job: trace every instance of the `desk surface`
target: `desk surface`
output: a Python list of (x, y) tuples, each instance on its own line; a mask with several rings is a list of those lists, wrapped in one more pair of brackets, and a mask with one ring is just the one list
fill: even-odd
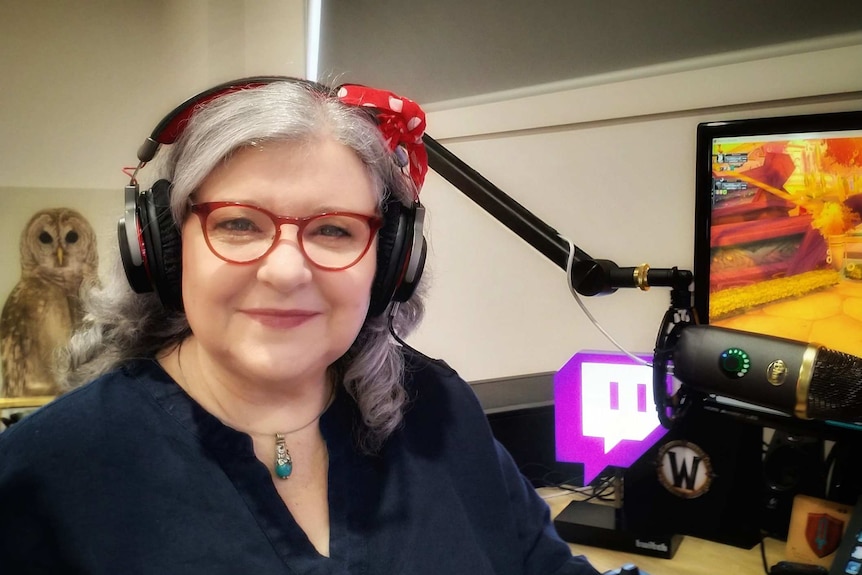
[[(763, 564), (759, 545), (751, 549), (744, 549), (692, 537), (685, 535), (673, 559), (664, 559), (576, 544), (569, 544), (574, 553), (586, 556), (599, 571), (617, 569), (626, 563), (633, 563), (651, 575), (764, 575)], [(540, 489), (539, 492), (549, 505), (553, 517), (560, 513), (573, 498), (570, 494), (564, 491), (551, 489)], [(770, 566), (785, 559), (785, 542), (766, 538), (765, 549), (767, 562)]]

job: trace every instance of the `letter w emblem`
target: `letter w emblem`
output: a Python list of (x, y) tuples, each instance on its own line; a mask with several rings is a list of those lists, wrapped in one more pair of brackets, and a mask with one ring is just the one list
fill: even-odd
[(669, 451), (667, 455), (669, 459), (670, 469), (672, 476), (672, 483), (676, 488), (693, 491), (695, 489), (698, 470), (702, 459), (695, 455), (691, 459), (691, 471), (688, 470), (688, 462), (685, 457), (680, 465), (677, 459), (677, 453), (674, 451)]

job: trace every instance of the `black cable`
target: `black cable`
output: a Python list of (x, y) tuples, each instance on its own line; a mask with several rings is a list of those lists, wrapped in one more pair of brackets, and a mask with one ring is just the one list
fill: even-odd
[(760, 542), (760, 548), (763, 567), (764, 571), (766, 575), (770, 575), (770, 571), (766, 557), (765, 548), (765, 537), (761, 533)]
[(408, 344), (398, 336), (394, 328), (393, 322), (398, 310), (400, 303), (396, 302), (390, 305), (390, 311), (388, 317), (388, 329), (391, 335), (400, 346), (419, 355), (425, 355), (420, 352)]

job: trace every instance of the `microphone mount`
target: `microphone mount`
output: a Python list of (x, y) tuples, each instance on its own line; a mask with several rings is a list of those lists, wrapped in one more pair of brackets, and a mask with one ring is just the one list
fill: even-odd
[(689, 287), (694, 275), (689, 271), (676, 268), (652, 268), (646, 263), (633, 267), (621, 267), (607, 259), (595, 259), (563, 238), (557, 231), (528, 210), (427, 134), (422, 137), (428, 154), (429, 166), (488, 213), (558, 266), (569, 273), (569, 281), (577, 293), (585, 296), (608, 295), (620, 288), (637, 288), (645, 291), (653, 287), (670, 287), (675, 292), (673, 305), (680, 304), (687, 309), (691, 308)]
[(654, 287), (671, 287), (671, 303), (663, 318), (655, 344), (653, 360), (653, 393), (661, 425), (670, 428), (675, 420), (682, 416), (692, 402), (701, 397), (692, 390), (681, 389), (671, 396), (665, 386), (668, 362), (672, 359), (672, 352), (678, 328), (689, 323), (692, 311), (692, 295), (690, 289), (693, 279), (692, 272), (676, 268), (654, 269), (647, 264), (631, 267), (621, 267), (607, 259), (595, 259), (560, 235), (557, 231), (528, 210), (427, 134), (423, 138), (428, 156), (429, 166), (493, 217), (565, 271), (571, 286), (579, 294), (585, 296), (608, 295), (620, 288), (637, 288), (644, 291)]

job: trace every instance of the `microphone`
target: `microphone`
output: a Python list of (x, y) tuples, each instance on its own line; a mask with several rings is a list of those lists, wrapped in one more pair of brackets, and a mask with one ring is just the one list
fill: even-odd
[(828, 420), (847, 423), (862, 423), (862, 358), (810, 343), (712, 326), (684, 325), (672, 351), (673, 373), (680, 382), (702, 392), (731, 398), (769, 408), (803, 419)]

